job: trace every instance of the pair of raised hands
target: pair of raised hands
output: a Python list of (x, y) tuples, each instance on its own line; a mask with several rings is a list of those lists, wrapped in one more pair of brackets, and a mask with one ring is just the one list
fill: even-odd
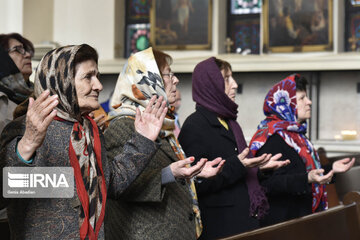
[(325, 175), (323, 175), (324, 171), (324, 169), (315, 169), (311, 170), (308, 174), (308, 182), (311, 183), (316, 183), (321, 184), (330, 183), (334, 174), (337, 173), (343, 173), (347, 171), (353, 166), (355, 162), (355, 158), (349, 159), (351, 158), (346, 158), (339, 160), (335, 161), (332, 165), (332, 170), (330, 171)]
[(275, 170), (281, 167), (283, 167), (289, 164), (291, 162), (288, 159), (284, 161), (277, 161), (281, 158), (282, 154), (281, 153), (275, 154), (277, 155), (272, 156), (272, 154), (267, 154), (265, 153), (260, 156), (251, 158), (249, 158), (245, 157), (247, 156), (249, 152), (249, 148), (245, 148), (238, 156), (239, 161), (243, 164), (245, 168), (259, 167), (260, 170), (266, 170), (273, 169)]
[[(190, 168), (185, 169), (182, 171), (177, 171), (175, 166), (170, 165), (175, 178), (177, 174), (179, 178), (186, 178), (196, 176), (200, 177), (207, 178), (214, 176), (221, 170), (225, 162), (226, 161), (219, 157), (213, 160), (214, 161), (207, 162), (207, 159), (202, 159), (195, 165)], [(238, 156), (239, 161), (247, 168), (258, 167), (262, 170), (275, 169), (288, 165), (290, 162), (290, 160), (278, 161), (282, 155), (281, 153), (272, 156), (272, 154), (264, 154), (258, 157), (250, 158), (245, 157), (249, 154), (249, 148), (245, 148)], [(186, 163), (189, 164), (195, 160), (192, 157), (188, 158)], [(179, 165), (183, 163), (179, 161), (173, 164)]]
[[(18, 151), (24, 160), (29, 160), (37, 149), (41, 146), (45, 138), (48, 127), (57, 114), (57, 110), (55, 108), (59, 102), (57, 95), (50, 96), (50, 90), (46, 90), (35, 100), (30, 97), (29, 100), (29, 104), (26, 116), (26, 127), (24, 135), (18, 144)], [(161, 96), (155, 104), (156, 96), (154, 96), (142, 115), (138, 108), (136, 112), (135, 128), (139, 133), (153, 141), (157, 138), (167, 111), (166, 103)]]
[[(160, 131), (163, 124), (163, 121), (167, 112), (166, 102), (163, 101), (163, 97), (159, 97), (157, 101), (155, 96), (153, 96), (142, 114), (139, 113), (141, 112), (137, 109), (135, 120), (135, 129), (137, 132), (153, 141), (155, 141)], [(170, 168), (175, 178), (181, 178), (188, 179), (196, 176), (204, 178), (209, 178), (215, 176), (219, 172), (220, 172), (225, 162), (222, 158), (217, 158), (212, 161), (208, 161), (204, 157), (193, 166), (190, 165), (194, 161), (194, 157), (190, 157), (183, 160), (180, 160), (171, 164), (170, 163)]]

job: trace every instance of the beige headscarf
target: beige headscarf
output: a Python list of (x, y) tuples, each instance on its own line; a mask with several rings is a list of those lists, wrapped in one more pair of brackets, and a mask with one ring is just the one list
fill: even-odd
[[(142, 112), (149, 102), (150, 98), (154, 95), (163, 96), (169, 108), (163, 80), (161, 76), (153, 54), (152, 47), (131, 56), (119, 76), (110, 105), (115, 109), (109, 113), (110, 119), (116, 117), (122, 117), (135, 116), (137, 106)], [(175, 125), (175, 119), (170, 109), (167, 116), (164, 120), (162, 128), (159, 136), (167, 139), (178, 159), (181, 160), (185, 158), (185, 155), (174, 133)], [(193, 200), (193, 210), (195, 214), (196, 232), (198, 238), (202, 231), (202, 226), (194, 181), (192, 179), (188, 181), (189, 191)]]
[[(134, 54), (130, 56), (118, 78), (113, 95), (110, 102), (113, 110), (109, 112), (109, 120), (119, 116), (135, 116), (137, 106), (143, 112), (152, 96), (155, 95), (159, 97), (162, 95), (168, 106), (167, 97), (164, 86), (164, 83), (154, 57), (154, 55), (151, 47), (147, 49)], [(175, 126), (173, 117), (167, 117), (164, 121), (161, 134), (170, 135)]]

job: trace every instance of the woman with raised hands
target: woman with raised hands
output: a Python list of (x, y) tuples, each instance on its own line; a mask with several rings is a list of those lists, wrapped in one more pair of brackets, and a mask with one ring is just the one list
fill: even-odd
[[(220, 157), (209, 163), (204, 159), (199, 159), (197, 164), (190, 166), (194, 161), (194, 157), (185, 158), (183, 151), (174, 134), (175, 124), (172, 109), (169, 109), (158, 138), (161, 145), (147, 167), (124, 193), (120, 200), (109, 200), (105, 222), (106, 236), (111, 239), (196, 239), (201, 233), (202, 228), (195, 187), (193, 181), (194, 176), (211, 177), (219, 173), (224, 162)], [(166, 100), (168, 106), (176, 100), (176, 86), (179, 81), (170, 68), (173, 58), (162, 52), (150, 48), (132, 55), (129, 59), (118, 79), (111, 102), (114, 109), (110, 114), (113, 119), (105, 133), (106, 147), (110, 158), (122, 151), (125, 141), (134, 132), (133, 121), (136, 107), (142, 109), (149, 105), (149, 99), (155, 95)]]

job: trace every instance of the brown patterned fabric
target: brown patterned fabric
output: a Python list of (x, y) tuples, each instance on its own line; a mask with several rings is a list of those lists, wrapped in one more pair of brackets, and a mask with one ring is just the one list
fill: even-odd
[(36, 98), (46, 89), (50, 89), (50, 95), (58, 94), (59, 98), (59, 103), (56, 108), (58, 111), (58, 116), (69, 121), (73, 122), (82, 120), (79, 107), (77, 101), (75, 86), (74, 71), (75, 73), (74, 59), (77, 52), (82, 45), (78, 45), (74, 46), (68, 46), (55, 49), (49, 52), (44, 56), (39, 64), (35, 74), (34, 87), (34, 93)]

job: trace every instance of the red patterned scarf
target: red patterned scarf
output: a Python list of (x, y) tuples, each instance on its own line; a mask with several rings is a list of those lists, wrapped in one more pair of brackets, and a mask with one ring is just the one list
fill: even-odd
[[(100, 229), (104, 219), (106, 199), (107, 195), (105, 178), (103, 172), (101, 158), (101, 146), (98, 128), (95, 122), (89, 117), (87, 115), (83, 125), (78, 122), (75, 122), (72, 130), (69, 145), (69, 155), (70, 163), (74, 170), (75, 180), (78, 197), (81, 203), (81, 210), (79, 219), (80, 233), (80, 239), (85, 239), (87, 235), (91, 239), (97, 239)], [(59, 117), (55, 117), (55, 120), (62, 121), (67, 121)]]

